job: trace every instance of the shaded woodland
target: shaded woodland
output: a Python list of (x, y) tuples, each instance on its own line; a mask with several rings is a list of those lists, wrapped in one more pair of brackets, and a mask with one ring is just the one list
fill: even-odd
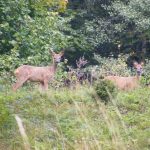
[(65, 56), (70, 64), (75, 65), (75, 60), (84, 55), (90, 62), (90, 64), (94, 64), (93, 55), (95, 53), (107, 57), (112, 56), (117, 58), (119, 55), (128, 54), (128, 58), (135, 59), (138, 61), (149, 59), (150, 53), (150, 11), (150, 1), (148, 0), (143, 1), (137, 0), (116, 0), (68, 0), (70, 1), (62, 0), (38, 0), (40, 1), (32, 0), (21, 0), (15, 1), (5, 0), (1, 0), (0, 5), (0, 18), (1, 22), (0, 27), (1, 27), (0, 36), (0, 64), (1, 62), (0, 71), (10, 71), (22, 64), (31, 64), (38, 65), (45, 64), (49, 61), (48, 54), (49, 47), (55, 51), (59, 51), (63, 48), (66, 52), (66, 56)]

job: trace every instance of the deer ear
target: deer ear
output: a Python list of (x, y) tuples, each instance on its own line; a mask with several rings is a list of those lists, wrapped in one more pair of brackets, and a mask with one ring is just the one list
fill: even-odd
[(50, 54), (54, 55), (56, 53), (54, 51), (50, 49), (49, 52)]
[(139, 64), (137, 62), (133, 62), (134, 67), (135, 67)]
[(58, 54), (61, 54), (63, 56), (65, 51), (63, 50)]
[(143, 66), (144, 64), (143, 60), (140, 64)]

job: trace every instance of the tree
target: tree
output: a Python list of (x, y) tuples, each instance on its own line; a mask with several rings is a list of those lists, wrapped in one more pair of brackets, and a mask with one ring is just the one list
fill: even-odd
[(146, 47), (147, 41), (150, 37), (150, 13), (150, 0), (130, 0), (128, 1), (116, 1), (112, 3), (111, 7), (109, 7), (110, 12), (110, 16), (113, 18), (115, 18), (114, 21), (116, 28), (119, 28), (120, 32), (118, 34), (120, 39), (120, 43), (123, 45), (125, 45), (130, 44), (133, 49), (137, 52), (138, 50), (142, 52), (142, 55), (146, 55), (146, 50), (148, 50), (148, 47)]
[(96, 49), (98, 53), (103, 54), (110, 54), (111, 52), (117, 55), (120, 53), (131, 53), (132, 51), (137, 53), (141, 51), (145, 55), (149, 50), (147, 45), (148, 43), (150, 29), (149, 28), (150, 19), (149, 16), (150, 4), (150, 0), (143, 1), (137, 0), (124, 0), (126, 1), (120, 0), (107, 0), (101, 1), (97, 0), (91, 1), (93, 0), (85, 0), (83, 1), (79, 0), (77, 1), (71, 0), (70, 8), (77, 12), (75, 17), (72, 23), (73, 28), (78, 32), (82, 33), (84, 38), (88, 41), (89, 45), (89, 49), (95, 50)]
[(65, 10), (67, 4), (65, 0), (60, 0), (56, 1), (52, 0), (44, 0), (39, 1), (29, 0), (28, 1), (24, 0), (13, 1), (7, 0), (2, 0), (0, 3), (1, 7), (0, 10), (2, 23), (0, 24), (1, 28), (1, 33), (0, 31), (1, 36), (0, 51), (1, 56), (0, 59), (1, 66), (1, 70), (13, 70), (17, 66), (23, 63), (40, 64), (43, 60), (48, 61), (49, 59), (48, 55), (49, 48), (51, 48), (58, 51), (66, 46), (69, 38), (70, 37), (64, 33), (70, 28), (68, 22), (71, 20), (67, 17), (62, 17), (58, 14)]

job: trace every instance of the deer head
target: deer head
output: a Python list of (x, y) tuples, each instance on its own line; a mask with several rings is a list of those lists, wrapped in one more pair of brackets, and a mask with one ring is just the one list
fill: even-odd
[(135, 70), (136, 68), (137, 75), (140, 76), (142, 75), (143, 71), (143, 67), (144, 63), (143, 62), (139, 63), (135, 62), (133, 63)]
[(50, 52), (51, 55), (52, 53), (53, 60), (55, 63), (59, 63), (61, 61), (62, 57), (64, 54), (64, 50), (57, 54), (58, 53), (56, 53), (52, 50), (48, 51)]

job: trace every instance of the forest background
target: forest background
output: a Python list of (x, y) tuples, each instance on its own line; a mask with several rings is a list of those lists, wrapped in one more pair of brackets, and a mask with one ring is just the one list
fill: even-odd
[(106, 57), (113, 57), (117, 58), (121, 55), (127, 55), (127, 63), (131, 66), (130, 60), (134, 60), (139, 61), (149, 59), (150, 53), (150, 41), (149, 43), (150, 35), (150, 0), (77, 0), (24, 0), (1, 0), (0, 5), (0, 21), (1, 19), (0, 28), (0, 68), (1, 72), (8, 71), (12, 73), (16, 67), (22, 64), (41, 65), (46, 65), (50, 62), (49, 49), (53, 49), (55, 51), (65, 50), (65, 58), (67, 58), (70, 65), (75, 65), (75, 60), (84, 55), (92, 65), (96, 63), (94, 60), (94, 53)]

